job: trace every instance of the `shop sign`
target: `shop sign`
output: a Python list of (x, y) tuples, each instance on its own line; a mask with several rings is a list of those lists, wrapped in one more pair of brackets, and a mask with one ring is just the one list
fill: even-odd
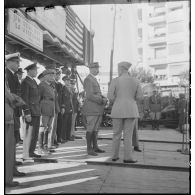
[(18, 9), (16, 13), (15, 14), (13, 9), (9, 9), (9, 14), (8, 29), (8, 33), (13, 36), (19, 39), (37, 49), (41, 51), (43, 51), (43, 33), (42, 31), (37, 24), (27, 19)]

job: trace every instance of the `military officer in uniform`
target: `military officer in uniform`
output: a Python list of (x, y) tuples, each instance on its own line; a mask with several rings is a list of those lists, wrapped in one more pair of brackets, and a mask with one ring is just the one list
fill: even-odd
[(39, 132), (39, 139), (38, 137), (39, 144), (39, 148), (38, 153), (41, 154), (48, 154), (54, 151), (49, 150), (48, 147), (48, 135), (50, 132), (52, 128), (52, 124), (55, 111), (55, 90), (52, 85), (52, 83), (54, 80), (54, 74), (55, 74), (54, 70), (48, 69), (49, 70), (44, 70), (42, 74), (43, 78), (43, 80), (39, 85), (40, 100), (41, 118), (41, 122)]
[(132, 77), (128, 74), (128, 70), (132, 64), (128, 62), (120, 62), (118, 65), (118, 75), (120, 76), (112, 80), (109, 89), (108, 94), (108, 98), (113, 105), (112, 107), (111, 116), (113, 120), (113, 132), (112, 155), (112, 161), (117, 161), (119, 158), (119, 151), (122, 131), (123, 129), (124, 145), (124, 158), (123, 163), (133, 163), (138, 162), (133, 159), (132, 150), (132, 136), (135, 125), (136, 120), (139, 116), (139, 112), (137, 107), (136, 100), (142, 98), (142, 91), (138, 80)]
[(34, 79), (37, 75), (37, 68), (38, 68), (36, 63), (33, 63), (24, 68), (27, 72), (27, 75), (23, 81), (21, 85), (22, 93), (22, 97), (24, 101), (28, 104), (24, 107), (24, 113), (25, 115), (30, 114), (32, 119), (31, 121), (25, 120), (26, 124), (26, 128), (24, 133), (23, 148), (23, 156), (24, 160), (26, 160), (34, 158), (39, 158), (42, 156), (35, 154), (36, 144), (38, 139), (38, 135), (40, 123), (40, 98), (38, 86), (35, 80)]
[(97, 142), (98, 134), (98, 129), (102, 120), (103, 110), (104, 112), (104, 106), (105, 106), (107, 102), (107, 98), (102, 95), (99, 84), (95, 76), (97, 76), (99, 72), (99, 62), (95, 62), (91, 64), (90, 63), (89, 68), (90, 74), (85, 78), (84, 83), (84, 88), (86, 95), (86, 97), (82, 108), (82, 112), (85, 117), (86, 121), (86, 127), (87, 133), (86, 131), (87, 151), (88, 155), (92, 155), (95, 156), (99, 155), (96, 153), (102, 153), (106, 151), (100, 149), (98, 146)]
[(58, 114), (60, 111), (60, 101), (61, 97), (60, 92), (58, 88), (58, 82), (60, 79), (61, 75), (61, 71), (57, 68), (55, 68), (55, 72), (53, 84), (53, 87), (55, 91), (55, 113), (53, 121), (52, 128), (49, 135), (49, 141), (48, 145), (49, 149), (53, 149), (57, 147), (58, 146), (57, 142), (57, 138), (56, 134), (57, 128)]
[[(5, 69), (7, 83), (11, 93), (15, 94), (16, 95), (21, 96), (21, 88), (20, 83), (16, 74), (15, 74), (18, 70), (20, 63), (20, 53), (16, 52), (18, 53), (9, 54), (5, 56), (6, 64), (6, 71)], [(15, 145), (19, 135), (20, 122), (19, 118), (21, 113), (21, 108), (18, 106), (14, 108), (14, 116), (13, 114), (14, 120), (14, 127)], [(25, 176), (25, 173), (19, 172), (16, 168), (16, 166), (14, 166), (14, 176), (20, 177)], [(16, 165), (20, 165), (21, 163), (16, 161)], [(29, 116), (26, 115), (27, 119)], [(15, 146), (16, 148), (16, 145)]]
[(155, 130), (153, 129), (159, 130), (159, 122), (161, 114), (161, 99), (159, 95), (157, 94), (157, 90), (155, 89), (153, 90), (153, 94), (154, 95), (150, 96), (149, 101), (150, 114), (152, 121), (152, 129)]
[(61, 107), (62, 121), (61, 138), (62, 139), (61, 142), (64, 143), (67, 141), (73, 141), (73, 140), (70, 135), (71, 131), (72, 117), (73, 108), (72, 99), (72, 93), (70, 87), (70, 80), (69, 76), (65, 75), (62, 79), (63, 80), (65, 85), (64, 85), (62, 89), (61, 100)]

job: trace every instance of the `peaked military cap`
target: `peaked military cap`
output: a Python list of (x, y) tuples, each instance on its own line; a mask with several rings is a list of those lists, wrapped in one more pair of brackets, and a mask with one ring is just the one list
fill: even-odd
[(38, 68), (37, 65), (37, 63), (32, 63), (34, 64), (31, 64), (24, 68), (24, 69), (28, 71), (28, 70), (36, 68)]
[(124, 69), (128, 70), (131, 66), (132, 64), (129, 62), (124, 61), (119, 63), (118, 62), (118, 67), (124, 68)]
[(6, 61), (17, 60), (21, 61), (20, 57), (20, 53), (18, 52), (14, 53), (5, 55), (5, 59)]
[(87, 67), (92, 68), (96, 68), (100, 67), (98, 62), (93, 62), (95, 63), (92, 63)]

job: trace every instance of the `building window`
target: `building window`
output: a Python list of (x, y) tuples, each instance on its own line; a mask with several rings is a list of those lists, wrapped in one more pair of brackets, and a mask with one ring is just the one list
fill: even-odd
[(138, 12), (137, 13), (139, 22), (142, 22), (142, 9), (138, 9)]
[(169, 44), (168, 49), (169, 47), (168, 51), (169, 49), (169, 55), (176, 55), (184, 53), (184, 43), (182, 42), (178, 42), (180, 43)]
[(183, 21), (178, 21), (176, 22), (172, 22), (168, 24), (168, 32), (170, 33), (174, 33), (183, 32), (184, 31), (183, 27), (184, 27)]
[(141, 39), (142, 39), (142, 28), (138, 28), (138, 38)]
[(166, 56), (166, 47), (162, 47), (158, 48), (155, 48), (154, 53), (155, 51), (155, 58), (165, 58)]

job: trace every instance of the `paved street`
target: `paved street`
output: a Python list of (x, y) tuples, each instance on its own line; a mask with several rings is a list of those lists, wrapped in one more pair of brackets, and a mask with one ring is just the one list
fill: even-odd
[[(106, 152), (95, 157), (89, 156), (86, 153), (85, 132), (83, 129), (76, 131), (76, 134), (84, 138), (62, 144), (51, 156), (50, 154), (47, 158), (51, 160), (57, 159), (57, 161), (49, 163), (43, 162), (24, 162), (23, 166), (19, 166), (19, 170), (27, 173), (27, 176), (23, 178), (15, 178), (14, 181), (18, 181), (22, 184), (15, 188), (7, 188), (6, 193), (13, 193), (17, 194), (28, 193), (189, 193), (189, 155), (182, 154), (176, 150), (181, 149), (181, 143), (182, 137), (180, 133), (170, 129), (161, 129), (160, 131), (142, 130), (139, 131), (140, 145), (142, 152), (134, 152), (134, 158), (139, 161), (135, 164), (125, 164), (122, 162), (123, 158), (123, 142), (121, 142), (120, 156), (120, 160), (116, 162), (112, 162), (110, 159), (111, 155), (112, 134), (112, 130), (100, 130), (99, 141), (98, 140), (100, 147), (106, 150)], [(22, 153), (22, 146), (17, 147), (17, 158), (21, 161)]]

